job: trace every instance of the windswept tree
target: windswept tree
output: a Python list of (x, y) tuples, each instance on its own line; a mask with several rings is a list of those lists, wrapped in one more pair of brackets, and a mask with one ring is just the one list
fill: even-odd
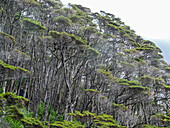
[(81, 5), (71, 4), (65, 5), (59, 0), (0, 0), (0, 109), (0, 127), (9, 126), (14, 127), (34, 127), (39, 128), (52, 127), (72, 127), (79, 128), (90, 127), (123, 128), (128, 127), (132, 128), (151, 127), (169, 127), (170, 123), (170, 65), (162, 60), (161, 49), (156, 46), (153, 42), (144, 39), (138, 35), (127, 25), (119, 18), (112, 14), (102, 11), (94, 13), (88, 8)]

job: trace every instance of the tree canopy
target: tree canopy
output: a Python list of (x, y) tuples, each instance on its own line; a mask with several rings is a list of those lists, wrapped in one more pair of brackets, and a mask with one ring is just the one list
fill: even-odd
[(165, 128), (170, 126), (170, 65), (162, 59), (161, 49), (155, 45), (155, 43), (144, 39), (136, 33), (117, 16), (103, 11), (93, 13), (89, 8), (74, 4), (63, 5), (62, 1), (58, 0), (0, 0), (0, 127), (25, 128), (23, 127), (40, 128), (119, 128), (155, 128), (160, 127)]

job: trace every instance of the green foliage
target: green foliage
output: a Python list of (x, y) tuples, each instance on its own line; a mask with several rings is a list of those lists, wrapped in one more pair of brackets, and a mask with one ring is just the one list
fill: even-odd
[(14, 49), (14, 51), (23, 55), (26, 57), (30, 58), (30, 56), (23, 52), (17, 49)]
[(140, 87), (141, 83), (140, 81), (129, 81), (125, 79), (118, 79), (117, 82), (118, 83), (121, 85), (126, 85), (129, 89), (142, 90), (146, 90), (144, 91), (150, 90), (148, 89), (150, 88), (141, 86)]
[(63, 115), (58, 115), (57, 118), (56, 122), (57, 121), (64, 121), (64, 116)]
[(43, 124), (44, 123), (39, 120), (34, 118), (28, 117), (24, 117), (26, 118), (21, 119), (22, 124), (23, 122), (24, 127), (30, 127), (43, 128), (49, 128)]
[(124, 109), (122, 110), (127, 110), (127, 107), (125, 105), (121, 104), (119, 104), (113, 103), (113, 106), (117, 108)]
[(130, 42), (132, 46), (136, 47), (140, 46), (136, 41), (130, 38), (129, 41)]
[(0, 94), (0, 97), (4, 99), (5, 101), (6, 99), (6, 104), (10, 106), (13, 105), (17, 105), (17, 107), (21, 107), (25, 105), (25, 102), (26, 104), (29, 100), (28, 99), (21, 96), (18, 96), (14, 94), (11, 92), (7, 92), (4, 94)]
[(126, 127), (118, 125), (118, 124), (113, 118), (111, 115), (103, 114), (99, 115), (98, 115), (94, 117), (94, 122), (97, 127), (102, 128), (108, 128), (112, 127), (117, 128), (126, 128)]
[(84, 118), (82, 117), (92, 117), (96, 116), (96, 113), (92, 113), (88, 111), (83, 111), (83, 113), (80, 112), (75, 110), (75, 111), (76, 112), (67, 114), (74, 117)]
[(53, 37), (54, 38), (58, 38), (62, 36), (62, 33), (55, 31), (50, 31), (48, 34), (48, 35)]
[(89, 46), (89, 45), (84, 44), (80, 46), (82, 47), (87, 50), (87, 52), (91, 55), (88, 55), (93, 57), (93, 56), (97, 57), (95, 56), (100, 56), (101, 54), (99, 51)]
[(89, 46), (85, 46), (88, 47), (88, 50), (95, 54), (97, 56), (98, 56), (102, 54), (97, 50)]
[(153, 42), (148, 40), (144, 40), (143, 43), (143, 44), (147, 44), (152, 46), (156, 46)]
[(0, 35), (2, 35), (12, 40), (14, 44), (15, 42), (16, 44), (15, 38), (12, 36), (4, 32), (0, 32)]
[(92, 113), (88, 111), (83, 111), (84, 116), (87, 117), (92, 117), (96, 116), (96, 113)]
[[(84, 117), (84, 114), (80, 113), (80, 112), (75, 110), (75, 112), (73, 113), (69, 113), (68, 115), (76, 117)], [(95, 91), (96, 91), (96, 90), (95, 89)]]
[(40, 6), (40, 3), (36, 1), (38, 0), (21, 0), (24, 2), (28, 4), (31, 4), (33, 6)]
[(12, 93), (12, 92), (8, 92), (4, 94), (0, 94), (0, 97), (2, 97), (6, 99), (5, 103), (6, 103), (5, 107), (6, 113), (5, 111), (6, 115), (4, 119), (4, 121), (9, 123), (10, 127), (11, 128), (24, 128), (24, 127), (21, 121), (22, 120), (27, 116), (28, 116), (28, 114), (26, 115), (27, 114), (23, 113), (23, 110), (26, 111), (26, 109), (22, 107), (25, 105), (25, 102), (28, 102), (28, 99), (21, 96), (18, 96)]
[(146, 124), (148, 125), (143, 125), (143, 127), (141, 128), (159, 128), (161, 127), (153, 126)]
[(48, 29), (46, 28), (45, 27), (41, 25), (41, 23), (31, 19), (27, 18), (23, 18), (21, 21), (25, 24), (26, 28), (28, 26), (31, 28), (29, 29), (34, 29), (35, 30), (36, 29), (44, 30)]
[(146, 75), (148, 76), (143, 76), (139, 78), (139, 82), (140, 81), (143, 83), (147, 83), (154, 82), (154, 78), (153, 77)]
[(125, 66), (126, 67), (131, 67), (131, 68), (135, 67), (135, 65), (127, 62), (122, 61), (121, 64)]
[(58, 24), (64, 26), (62, 25), (66, 26), (70, 26), (72, 22), (70, 19), (64, 16), (58, 16), (60, 17), (56, 17), (55, 20)]
[(84, 12), (89, 12), (92, 11), (88, 8), (81, 5), (75, 5), (75, 6)]
[(165, 87), (165, 88), (170, 90), (170, 85), (161, 84)]
[(119, 52), (115, 54), (117, 55), (115, 56), (119, 57), (123, 57), (127, 55), (126, 54)]
[(99, 68), (101, 69), (97, 69), (97, 71), (98, 73), (103, 75), (107, 77), (110, 82), (114, 82), (118, 79), (114, 77), (110, 71), (109, 73), (109, 69), (105, 69)]
[(80, 5), (76, 5), (70, 4), (70, 6), (74, 7), (72, 8), (76, 10), (77, 14), (77, 15), (82, 16), (84, 16), (88, 14), (84, 11), (82, 11), (83, 9), (84, 8)]
[(97, 32), (97, 29), (95, 27), (89, 26), (91, 27), (85, 27), (83, 28), (86, 33), (89, 34), (93, 33), (93, 34)]
[(129, 81), (125, 79), (118, 79), (117, 82), (118, 83), (121, 85), (127, 85), (128, 87), (129, 83), (128, 84)]
[(143, 51), (152, 52), (150, 51), (154, 51), (163, 52), (160, 50), (161, 49), (156, 46), (154, 46), (147, 44), (141, 44), (140, 47), (136, 47), (136, 50)]
[(101, 96), (102, 99), (107, 99), (107, 97), (105, 96)]
[(122, 35), (124, 36), (123, 37), (129, 40), (130, 39), (131, 39), (130, 35), (126, 33)]
[(86, 128), (84, 126), (78, 123), (67, 121), (59, 122), (61, 121), (57, 121), (52, 124), (50, 124), (50, 127), (53, 128)]
[(4, 98), (3, 89), (1, 95), (0, 93), (0, 98), (5, 101), (7, 100)]
[[(45, 107), (45, 103), (41, 101), (39, 105), (38, 106), (38, 119), (43, 120)], [(58, 112), (56, 110), (55, 112), (53, 108), (50, 112), (49, 109), (50, 111), (50, 106), (48, 106), (48, 113), (50, 117), (50, 123), (54, 123), (55, 120), (57, 116)], [(60, 121), (63, 121), (63, 117), (64, 116), (60, 115), (57, 120)], [(60, 120), (60, 116), (62, 116), (61, 119), (62, 120)], [(30, 115), (29, 117), (31, 117)]]
[[(14, 1), (17, 2), (22, 3), (24, 5), (31, 7), (40, 7), (41, 4), (36, 0), (16, 0), (18, 1)], [(3, 2), (3, 1), (2, 0), (2, 2)], [(19, 3), (19, 5), (20, 5), (20, 4)]]
[(20, 111), (24, 116), (25, 117), (33, 117), (34, 116), (34, 112), (31, 111), (26, 109), (25, 107), (24, 107), (20, 109)]
[[(94, 126), (98, 128), (108, 128), (112, 127), (119, 128), (126, 128), (126, 127), (118, 125), (118, 124), (113, 118), (113, 116), (105, 114), (103, 114), (97, 115), (96, 113), (92, 113), (88, 111), (83, 111), (83, 113), (78, 112), (80, 111), (75, 111), (75, 113), (69, 113), (70, 116), (72, 116), (76, 117), (81, 120), (82, 119), (87, 119), (92, 123), (93, 123)], [(123, 106), (121, 105), (120, 105), (121, 107)]]
[(86, 89), (83, 91), (88, 92), (92, 92), (99, 93), (100, 91), (93, 89)]
[(10, 117), (14, 119), (19, 120), (23, 118), (24, 118), (24, 117), (23, 113), (19, 110), (17, 106), (10, 106), (8, 107), (6, 112), (9, 116)]
[(168, 65), (168, 63), (163, 60), (160, 60), (161, 63), (165, 65)]
[(154, 51), (155, 50), (153, 46), (147, 45), (140, 45), (140, 47), (137, 47), (136, 50), (142, 51), (147, 50)]
[(38, 106), (38, 117), (40, 120), (43, 119), (44, 111), (45, 107), (45, 103), (41, 101), (39, 105)]
[(62, 9), (63, 11), (62, 6), (63, 8), (63, 3), (59, 0), (57, 1), (55, 2), (57, 2), (54, 7), (56, 10)]
[[(170, 112), (167, 115), (164, 115), (164, 114), (156, 114), (156, 115), (153, 115), (153, 117), (155, 117), (162, 121), (164, 124), (167, 124), (168, 126), (170, 125), (170, 115), (169, 114), (170, 114)], [(158, 117), (159, 117), (159, 118)]]
[(50, 31), (48, 34), (48, 35), (53, 37), (54, 38), (70, 38), (73, 42), (74, 40), (76, 44), (79, 45), (83, 45), (87, 43), (87, 41), (86, 40), (82, 40), (81, 37), (76, 36), (73, 34), (69, 34), (65, 32), (60, 32), (62, 33), (55, 31)]
[(134, 53), (138, 53), (139, 51), (135, 49), (124, 49), (125, 53), (129, 53), (130, 54)]
[[(4, 121), (9, 123), (10, 125), (9, 126), (11, 127), (6, 126), (6, 128), (24, 128), (23, 123), (22, 125), (21, 121), (15, 119), (10, 117), (11, 116), (5, 116)], [(1, 127), (1, 126), (0, 125), (0, 127)]]
[(125, 79), (117, 79), (117, 83), (121, 84), (122, 85), (133, 86), (137, 85), (141, 85), (141, 82), (137, 81), (129, 81)]
[(118, 27), (112, 24), (107, 24), (107, 27), (113, 30), (118, 30)]
[(164, 69), (169, 72), (170, 71), (170, 67), (165, 67)]
[(107, 76), (112, 76), (112, 75), (109, 71), (102, 69), (97, 69), (97, 73), (98, 72)]
[(28, 99), (21, 96), (18, 96), (14, 94), (11, 92), (5, 92), (7, 93), (3, 94), (3, 97), (7, 99), (8, 101), (8, 99), (13, 100), (17, 100), (21, 102), (25, 101), (26, 102), (30, 101)]
[(129, 85), (133, 85), (131, 86), (136, 85), (141, 85), (141, 82), (137, 81), (128, 81)]
[(30, 74), (31, 72), (23, 68), (11, 65), (4, 63), (1, 59), (0, 61), (0, 65), (5, 68), (7, 68), (14, 71), (20, 70)]
[(80, 17), (81, 19), (81, 17), (77, 15), (73, 14), (74, 15), (70, 15), (69, 18), (73, 23), (81, 23)]
[(136, 61), (139, 62), (143, 62), (143, 59), (139, 58), (135, 58)]
[(104, 69), (102, 70), (108, 71), (109, 70), (108, 66), (107, 68), (105, 64), (101, 64), (97, 66), (100, 68), (98, 69)]
[(158, 57), (155, 57), (159, 59), (164, 58), (163, 55), (159, 54), (158, 53)]
[(0, 9), (0, 15), (3, 11), (3, 9)]
[(132, 85), (132, 86), (127, 87), (131, 89), (142, 90), (149, 90), (149, 88), (147, 87), (140, 86), (136, 86)]
[(54, 123), (57, 115), (58, 113), (56, 110), (55, 112), (53, 108), (50, 113), (50, 123)]
[(49, 5), (54, 6), (58, 3), (57, 2), (53, 0), (46, 0)]
[[(0, 67), (1, 71), (0, 82), (0, 115), (5, 115), (6, 127), (10, 127), (41, 128), (51, 127), (64, 128), (81, 128), (85, 127), (92, 128), (123, 128), (122, 124), (132, 127), (142, 127), (143, 123), (154, 124), (162, 126), (169, 126), (170, 114), (168, 114), (170, 79), (164, 75), (169, 75), (170, 68), (168, 64), (160, 60), (163, 56), (158, 53), (162, 51), (152, 42), (144, 40), (139, 36), (137, 36), (133, 30), (118, 18), (111, 14), (101, 11), (101, 13), (92, 13), (90, 9), (79, 5), (74, 5), (70, 4), (64, 7), (60, 0), (12, 0), (1, 0), (0, 18), (3, 23), (2, 31), (5, 27), (7, 32), (0, 32), (0, 36), (2, 43), (1, 52), (6, 51), (1, 55), (4, 61), (0, 60)], [(13, 65), (24, 65), (33, 71), (30, 77), (21, 76), (19, 72), (31, 73), (27, 70)], [(25, 95), (31, 100), (36, 100), (28, 102), (28, 99), (15, 95), (10, 92), (3, 94), (4, 86), (6, 91), (11, 90), (18, 94)], [(151, 114), (157, 112), (162, 113), (154, 119)], [(46, 112), (47, 112), (48, 123), (42, 121)], [(46, 100), (49, 103), (46, 111), (44, 102), (38, 102)], [(25, 16), (32, 17), (32, 19), (27, 18), (19, 19)], [(80, 110), (73, 113), (68, 113), (76, 109)], [(72, 121), (63, 121), (66, 117)], [(157, 127), (148, 125), (144, 125), (144, 127)], [(47, 98), (43, 96), (49, 91)], [(5, 123), (1, 123), (0, 126), (5, 127)], [(40, 31), (47, 30), (44, 26), (48, 26), (48, 31)], [(6, 33), (13, 33), (14, 37)], [(31, 107), (26, 109), (24, 106)], [(12, 21), (12, 27), (9, 21)], [(15, 43), (15, 37), (18, 43)], [(161, 77), (153, 78), (160, 75)], [(114, 100), (116, 103), (111, 104)], [(35, 8), (32, 6), (40, 6)], [(35, 114), (38, 117), (34, 118)], [(26, 55), (28, 52), (30, 56)], [(28, 59), (23, 57), (30, 57)], [(9, 12), (8, 16), (5, 15)], [(129, 116), (123, 116), (129, 114)], [(128, 107), (125, 106), (127, 103)]]
[[(21, 96), (14, 95), (13, 93), (9, 92), (8, 92), (4, 94), (0, 94), (0, 96), (6, 99), (6, 112), (7, 116), (5, 116), (5, 121), (10, 123), (12, 128), (17, 128), (30, 127), (43, 128), (47, 128), (47, 127), (44, 123), (37, 119), (33, 118), (32, 119), (33, 114), (32, 112), (28, 112), (25, 108), (21, 108), (24, 106), (24, 102), (26, 102), (29, 100)], [(17, 105), (20, 104), (19, 106)]]
[(104, 33), (102, 34), (103, 38), (109, 39), (107, 38), (115, 38), (116, 36), (109, 33)]
[[(0, 97), (3, 98), (3, 95), (1, 93), (3, 93), (3, 87), (1, 85), (0, 88)], [(5, 98), (4, 99), (5, 101)]]
[(162, 85), (164, 81), (162, 77), (158, 77), (156, 78), (155, 79), (155, 84), (158, 85)]
[(110, 22), (108, 23), (118, 27), (119, 26), (121, 26), (116, 22), (112, 21), (108, 21)]

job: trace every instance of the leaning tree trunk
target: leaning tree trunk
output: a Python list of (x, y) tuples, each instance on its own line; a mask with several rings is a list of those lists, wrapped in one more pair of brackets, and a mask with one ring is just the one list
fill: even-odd
[[(5, 111), (5, 105), (6, 101), (2, 98), (0, 96), (0, 98), (2, 105), (2, 115), (0, 119), (0, 123), (3, 122), (6, 112)], [(3, 86), (3, 95), (5, 93), (5, 89), (7, 82), (8, 81), (4, 81)]]

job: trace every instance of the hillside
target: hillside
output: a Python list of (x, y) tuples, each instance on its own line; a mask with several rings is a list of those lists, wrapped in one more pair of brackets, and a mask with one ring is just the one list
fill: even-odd
[(65, 7), (60, 0), (0, 0), (0, 127), (19, 128), (115, 128), (156, 128), (161, 127), (168, 128), (170, 125), (170, 65), (163, 60), (162, 51), (153, 41), (145, 40), (140, 36), (135, 34), (135, 32), (118, 17), (105, 11), (93, 12), (88, 8), (81, 5), (70, 4)]

